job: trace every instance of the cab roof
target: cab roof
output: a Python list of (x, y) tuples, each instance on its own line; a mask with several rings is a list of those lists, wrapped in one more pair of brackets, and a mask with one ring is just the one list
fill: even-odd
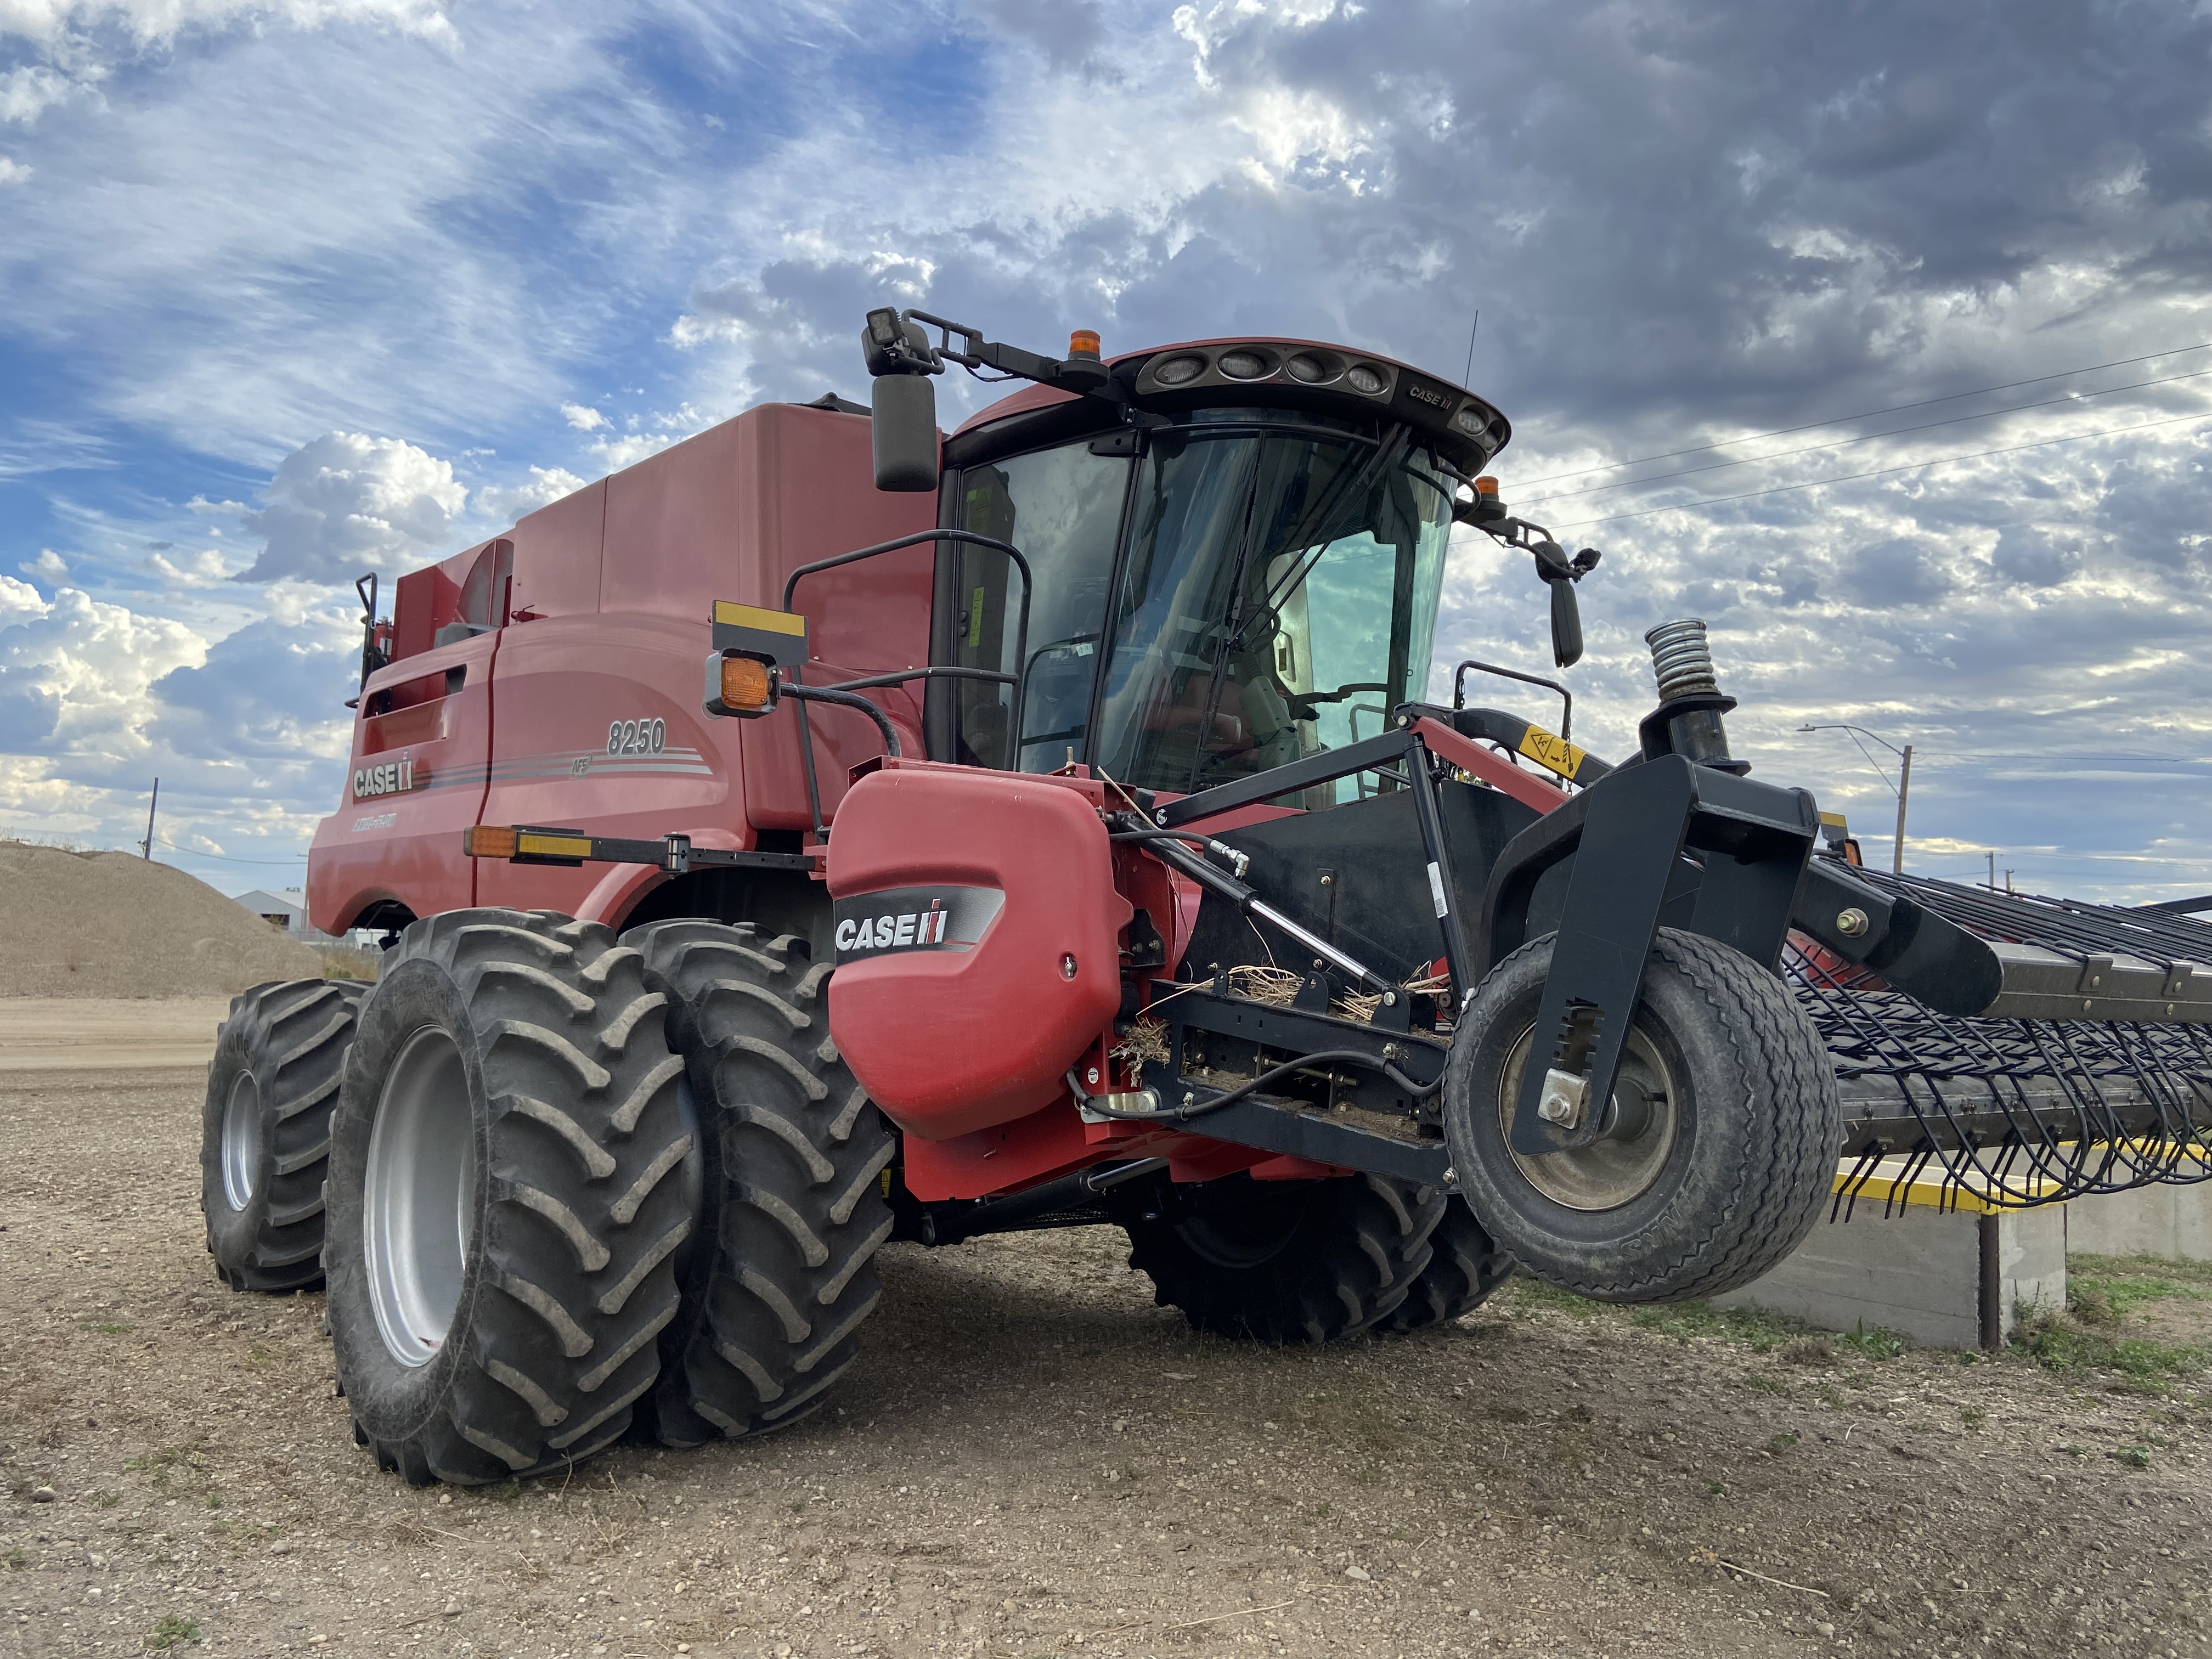
[[(1110, 373), (1141, 410), (1170, 415), (1206, 406), (1286, 407), (1342, 417), (1404, 422), (1425, 434), (1443, 459), (1471, 474), (1477, 473), (1510, 441), (1510, 424), (1493, 405), (1473, 393), (1393, 358), (1323, 342), (1273, 337), (1239, 337), (1185, 342), (1109, 357)], [(1030, 383), (963, 422), (947, 443), (947, 464), (960, 465), (1120, 422), (1113, 404)]]

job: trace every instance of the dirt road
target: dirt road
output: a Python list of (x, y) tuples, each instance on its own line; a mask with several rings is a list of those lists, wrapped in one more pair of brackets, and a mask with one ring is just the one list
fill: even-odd
[(204, 1067), (213, 1050), (216, 1029), (228, 1012), (228, 998), (139, 1000), (0, 998), (0, 1072), (167, 1069), (172, 1067)]
[(680, 1455), (626, 1448), (557, 1480), (485, 1491), (410, 1491), (352, 1446), (313, 1296), (270, 1299), (228, 1292), (204, 1255), (195, 1201), (199, 1078), (179, 1070), (5, 1072), (0, 1087), (0, 1652), (573, 1656), (1304, 1655), (2197, 1654), (2207, 1627), (2207, 1408), (2191, 1388), (2164, 1396), (2111, 1392), (2108, 1377), (1801, 1339), (1696, 1315), (1637, 1320), (1520, 1291), (1427, 1338), (1272, 1352), (1193, 1337), (1125, 1267), (1119, 1237), (1094, 1231), (887, 1253), (885, 1298), (836, 1407), (780, 1437)]

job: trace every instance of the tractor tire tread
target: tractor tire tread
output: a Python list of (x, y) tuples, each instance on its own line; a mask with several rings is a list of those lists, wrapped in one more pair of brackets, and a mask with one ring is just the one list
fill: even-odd
[[(660, 1038), (641, 958), (605, 927), (549, 913), (481, 909), (443, 914), (411, 925), (387, 957), (380, 990), (421, 963), (438, 970), (459, 997), (482, 1083), (481, 1146), (488, 1194), (447, 1354), (454, 1361), (437, 1397), (392, 1420), (352, 1375), (372, 1360), (392, 1370), (367, 1301), (366, 1271), (356, 1247), (346, 1266), (345, 1315), (332, 1321), (347, 1395), (380, 1464), (407, 1475), (474, 1485), (567, 1468), (623, 1436), (659, 1371), (657, 1338), (678, 1303), (672, 1256), (691, 1224), (687, 1195), (663, 1175), (683, 1159), (690, 1137), (677, 1087), (681, 1071)], [(359, 1063), (350, 1070), (338, 1127), (348, 1152), (349, 1212), (358, 1233), (360, 1168), (381, 1082)], [(342, 1276), (333, 1258), (333, 1312), (337, 1314)]]
[(1310, 1192), (1285, 1195), (1285, 1202), (1304, 1197), (1308, 1206), (1295, 1257), (1271, 1271), (1227, 1269), (1194, 1248), (1177, 1222), (1170, 1219), (1124, 1221), (1132, 1247), (1128, 1265), (1152, 1279), (1157, 1304), (1177, 1308), (1194, 1329), (1275, 1345), (1333, 1340), (1367, 1330), (1389, 1316), (1404, 1301), (1431, 1259), (1428, 1237), (1444, 1210), (1445, 1194), (1364, 1174), (1304, 1184)]
[[(218, 1031), (204, 1113), (202, 1207), (205, 1213), (207, 1245), (221, 1274), (234, 1290), (279, 1292), (312, 1289), (322, 1282), (323, 1185), (330, 1145), (330, 1124), (366, 982), (338, 981), (292, 981), (258, 984), (235, 996)], [(258, 1170), (254, 1188), (242, 1210), (229, 1206), (222, 1171), (222, 1126), (232, 1085), (242, 1070), (254, 1075), (261, 1100)]]
[(684, 1059), (707, 1166), (700, 1237), (682, 1274), (684, 1310), (661, 1335), (662, 1377), (641, 1406), (645, 1425), (664, 1445), (687, 1446), (780, 1430), (814, 1409), (857, 1350), (858, 1333), (880, 1295), (873, 1258), (893, 1229), (880, 1180), (896, 1148), (890, 1126), (866, 1100), (827, 1035), (826, 965), (810, 963), (796, 935), (768, 936), (750, 925), (677, 920), (643, 926), (623, 936), (646, 961), (648, 983), (668, 996), (671, 1046)]

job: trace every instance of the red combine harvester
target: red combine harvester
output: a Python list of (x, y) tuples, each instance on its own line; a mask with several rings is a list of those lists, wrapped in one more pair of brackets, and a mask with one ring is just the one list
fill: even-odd
[[(361, 1443), (411, 1480), (491, 1481), (575, 1460), (627, 1434), (679, 1446), (785, 1426), (821, 1404), (878, 1298), (878, 1248), (1073, 1224), (1119, 1224), (1161, 1300), (1206, 1330), (1281, 1343), (1421, 1328), (1465, 1312), (1516, 1267), (1582, 1294), (1628, 1302), (1702, 1296), (1752, 1279), (1796, 1245), (1836, 1191), (1929, 1161), (2001, 1202), (2202, 1176), (2212, 1109), (2212, 930), (2189, 921), (1875, 876), (1822, 848), (1815, 803), (1732, 759), (1702, 623), (1651, 631), (1659, 702), (1619, 765), (1464, 693), (1473, 673), (1565, 689), (1475, 661), (1458, 665), (1449, 705), (1424, 702), (1449, 539), (1464, 524), (1530, 557), (1550, 596), (1555, 661), (1581, 654), (1574, 586), (1599, 562), (1507, 512), (1485, 471), (1510, 432), (1475, 395), (1381, 356), (1297, 340), (1209, 341), (1102, 360), (1093, 335), (1048, 360), (927, 314), (877, 311), (863, 335), (874, 404), (766, 404), (524, 518), (509, 533), (398, 580), (388, 622), (365, 579), (366, 646), (347, 799), (315, 837), (308, 884), (317, 926), (388, 933), (376, 985), (275, 984), (237, 1000), (210, 1073), (203, 1201), (217, 1267), (238, 1288), (326, 1286), (339, 1375)], [(1030, 382), (943, 439), (931, 379), (951, 364)]]

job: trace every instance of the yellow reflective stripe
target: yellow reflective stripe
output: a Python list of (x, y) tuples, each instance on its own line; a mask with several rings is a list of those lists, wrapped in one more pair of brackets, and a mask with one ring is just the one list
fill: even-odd
[(1518, 752), (1558, 775), (1572, 780), (1585, 757), (1585, 752), (1554, 734), (1531, 724), (1518, 746)]
[(803, 636), (806, 631), (806, 620), (802, 615), (726, 601), (714, 601), (712, 619), (716, 624), (744, 627), (795, 636)]
[(592, 844), (589, 838), (524, 833), (518, 836), (518, 853), (524, 854), (574, 858), (590, 858)]

